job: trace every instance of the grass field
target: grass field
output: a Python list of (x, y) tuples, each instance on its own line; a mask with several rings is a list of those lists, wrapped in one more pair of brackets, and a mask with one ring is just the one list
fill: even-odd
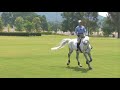
[(81, 68), (78, 67), (76, 58), (75, 57), (76, 53), (74, 51), (71, 56), (71, 60), (70, 67), (67, 67), (66, 62), (67, 64), (68, 57), (67, 59), (68, 47), (67, 45), (63, 48), (57, 51), (51, 51), (51, 48), (59, 44), (60, 41), (65, 38), (75, 38), (75, 36), (67, 36), (47, 35), (49, 36), (33, 37), (15, 37), (0, 36), (0, 78), (119, 78), (120, 76), (120, 39), (106, 38), (96, 38), (90, 37), (90, 41), (93, 47), (93, 49), (91, 53), (93, 58), (93, 62), (91, 62), (92, 70), (88, 70), (88, 66), (86, 64), (85, 59), (81, 53), (80, 56), (80, 60), (83, 67)]

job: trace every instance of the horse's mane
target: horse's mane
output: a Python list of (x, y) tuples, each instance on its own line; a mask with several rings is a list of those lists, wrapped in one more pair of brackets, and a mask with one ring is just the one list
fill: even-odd
[(84, 36), (86, 37), (82, 39), (84, 40), (88, 40), (89, 42), (89, 37), (88, 36)]

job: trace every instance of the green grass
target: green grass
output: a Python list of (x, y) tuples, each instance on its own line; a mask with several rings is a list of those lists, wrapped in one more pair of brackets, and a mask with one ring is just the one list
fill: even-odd
[(104, 38), (96, 38), (92, 37), (91, 36), (90, 41), (93, 47), (93, 49), (91, 53), (93, 58), (93, 62), (91, 62), (92, 70), (88, 70), (88, 66), (86, 64), (85, 59), (81, 53), (80, 56), (80, 60), (83, 67), (81, 68), (78, 67), (76, 58), (75, 57), (76, 53), (74, 51), (71, 57), (71, 60), (70, 67), (67, 67), (66, 62), (67, 64), (68, 57), (67, 59), (68, 48), (67, 44), (64, 48), (57, 51), (51, 51), (51, 48), (58, 45), (61, 40), (65, 38), (75, 38), (75, 36), (67, 36), (53, 35), (49, 35), (47, 36), (26, 37), (22, 37), (8, 36), (10, 37), (4, 36), (0, 36), (0, 78), (119, 78), (120, 76), (120, 39)]

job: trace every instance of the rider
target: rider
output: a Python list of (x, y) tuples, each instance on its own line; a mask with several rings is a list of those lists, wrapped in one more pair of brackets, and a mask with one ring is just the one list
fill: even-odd
[(80, 48), (79, 46), (81, 42), (81, 40), (83, 37), (84, 39), (87, 34), (87, 31), (83, 25), (82, 26), (82, 21), (80, 20), (78, 20), (78, 25), (75, 29), (75, 32), (77, 36), (77, 51), (79, 51), (80, 50), (82, 52)]

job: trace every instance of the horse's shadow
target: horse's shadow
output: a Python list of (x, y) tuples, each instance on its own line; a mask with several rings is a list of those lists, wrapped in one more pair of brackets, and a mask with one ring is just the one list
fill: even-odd
[(71, 69), (75, 71), (81, 71), (82, 73), (86, 73), (90, 70), (88, 68), (84, 68), (76, 66), (76, 67), (67, 66), (66, 68)]
[(55, 67), (56, 68), (57, 67), (61, 68), (65, 68), (73, 70), (78, 72), (81, 71), (82, 73), (86, 73), (90, 70), (88, 68), (84, 68), (77, 66), (76, 67), (70, 66), (65, 67), (63, 66), (59, 66), (61, 67), (57, 66), (52, 66), (50, 67)]

